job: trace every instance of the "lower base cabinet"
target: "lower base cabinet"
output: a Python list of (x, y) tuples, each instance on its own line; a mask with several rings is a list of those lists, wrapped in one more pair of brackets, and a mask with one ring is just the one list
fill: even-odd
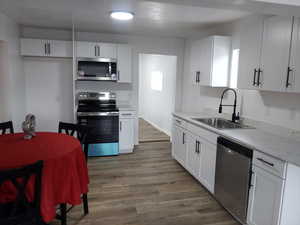
[(200, 166), (199, 181), (212, 193), (214, 193), (215, 177), (216, 160), (217, 146), (210, 143), (206, 141), (202, 140), (203, 141), (200, 141), (201, 150), (200, 155)]
[(119, 130), (119, 152), (120, 154), (127, 153), (132, 153), (134, 148), (134, 121), (135, 121), (134, 117), (134, 113), (129, 112), (124, 113), (122, 112), (120, 113)]
[(253, 174), (252, 175), (251, 186), (249, 194), (248, 217), (248, 225), (279, 225), (280, 223), (281, 205), (283, 193), (284, 181), (283, 179), (272, 174), (254, 165), (252, 169)]
[(190, 133), (187, 133), (186, 143), (186, 166), (185, 168), (197, 179), (199, 178), (200, 168), (200, 154), (201, 148), (200, 144), (198, 140), (198, 137)]
[(184, 128), (173, 124), (172, 139), (172, 156), (192, 175), (204, 186), (212, 193), (214, 193), (215, 173), (217, 145), (212, 143), (208, 141), (204, 138), (199, 136)]
[(182, 128), (176, 125), (173, 125), (172, 134), (172, 155), (181, 165), (185, 167), (186, 163), (186, 131)]

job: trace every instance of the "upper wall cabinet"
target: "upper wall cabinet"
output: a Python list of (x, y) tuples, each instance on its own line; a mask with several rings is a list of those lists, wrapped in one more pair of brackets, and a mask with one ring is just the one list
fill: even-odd
[(224, 87), (228, 86), (228, 79), (229, 65), (231, 42), (231, 38), (227, 36), (210, 36), (210, 37), (196, 41), (192, 44), (191, 49), (191, 56), (190, 54), (191, 62), (190, 68), (191, 72), (191, 79), (194, 84), (205, 86), (216, 87)]
[(99, 58), (97, 57), (106, 58), (117, 58), (117, 47), (115, 44), (105, 43), (87, 42), (81, 41), (77, 41), (76, 44), (76, 56), (82, 58)]
[(117, 45), (117, 59), (118, 77), (118, 82), (123, 83), (131, 83), (132, 81), (132, 50), (131, 46), (122, 44), (118, 44), (120, 45)]
[(238, 88), (243, 89), (256, 89), (260, 86), (257, 83), (257, 74), (260, 67), (261, 56), (261, 52), (263, 33), (263, 23), (264, 17), (260, 16), (256, 16), (243, 21), (241, 25), (240, 47), (239, 69), (238, 84)]
[(289, 88), (286, 82), (288, 73), (290, 50), (292, 35), (293, 19), (289, 17), (272, 16), (264, 20), (264, 26), (262, 47), (261, 66), (260, 80), (258, 85), (261, 85), (262, 90), (277, 91), (284, 91)]
[(299, 18), (295, 18), (294, 22), (293, 31), (292, 44), (290, 62), (289, 68), (289, 73), (287, 77), (286, 84), (287, 87), (288, 85), (288, 91), (293, 92), (300, 92), (300, 20)]
[(27, 39), (23, 38), (20, 40), (21, 48), (21, 55), (24, 56), (29, 56), (48, 57), (72, 57), (72, 42), (70, 41), (50, 40), (32, 39)]
[(267, 17), (258, 17), (247, 20), (242, 26), (241, 31), (240, 62), (239, 67), (238, 88), (245, 89), (254, 89), (270, 91), (291, 92), (300, 92), (300, 84), (297, 72), (297, 62), (299, 58), (299, 21), (295, 20), (291, 17), (273, 16)]

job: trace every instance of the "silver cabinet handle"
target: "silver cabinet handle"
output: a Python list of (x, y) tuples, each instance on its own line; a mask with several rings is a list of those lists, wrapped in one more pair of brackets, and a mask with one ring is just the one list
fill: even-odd
[(290, 78), (290, 73), (294, 71), (293, 70), (291, 67), (288, 67), (287, 74), (286, 83), (286, 87), (287, 89), (290, 85), (291, 87)]
[(47, 54), (47, 43), (44, 43), (44, 52), (46, 56)]
[(51, 55), (51, 45), (52, 44), (48, 43), (48, 54)]
[(265, 164), (269, 166), (274, 167), (274, 164), (267, 161), (261, 158), (257, 158), (257, 160), (258, 160)]
[(122, 131), (122, 121), (120, 121), (120, 131)]
[(196, 83), (199, 83), (200, 81), (200, 71), (196, 71)]
[(100, 55), (100, 50), (98, 45), (96, 45), (96, 56), (99, 57)]
[(182, 140), (182, 144), (185, 144), (185, 133), (183, 131)]
[(94, 49), (94, 53), (96, 57), (97, 55), (97, 46), (95, 44)]
[(118, 69), (117, 74), (117, 80), (120, 80), (120, 71)]

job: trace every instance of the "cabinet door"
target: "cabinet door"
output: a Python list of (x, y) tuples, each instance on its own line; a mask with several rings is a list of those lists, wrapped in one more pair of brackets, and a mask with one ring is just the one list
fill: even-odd
[(261, 52), (261, 48), (263, 32), (263, 22), (264, 16), (256, 16), (254, 17), (250, 17), (242, 21), (240, 35), (241, 33), (240, 40), (240, 46), (239, 67), (238, 82), (237, 87), (241, 89), (256, 89), (257, 87), (256, 82), (257, 84), (257, 71), (260, 66)]
[(73, 51), (72, 42), (70, 41), (64, 41), (52, 40), (54, 41), (50, 41), (50, 55), (54, 57), (72, 57), (73, 55)]
[(186, 135), (185, 131), (181, 128), (175, 125), (173, 125), (172, 138), (172, 154), (175, 159), (183, 166), (185, 167), (186, 161)]
[(281, 211), (281, 207), (283, 187), (284, 181), (280, 178), (267, 172), (259, 167), (254, 166), (253, 169), (252, 179), (251, 183), (252, 187), (250, 189), (249, 195), (248, 218), (248, 225), (279, 225), (279, 220)]
[(200, 164), (199, 181), (212, 193), (214, 193), (215, 175), (216, 162), (216, 158), (217, 146), (209, 143), (203, 140), (200, 140), (201, 151), (200, 152)]
[(76, 44), (76, 53), (77, 57), (81, 57), (84, 58), (84, 57), (89, 58), (99, 57), (99, 49), (100, 49), (96, 43), (90, 42), (85, 42), (77, 41)]
[(194, 135), (190, 133), (187, 133), (186, 140), (186, 148), (187, 154), (186, 152), (187, 157), (186, 162), (186, 168), (197, 180), (199, 176), (200, 160), (200, 151), (201, 147), (199, 142), (197, 136)]
[(134, 143), (134, 120), (132, 119), (120, 119), (119, 130), (119, 152), (122, 153), (128, 153), (133, 151)]
[(264, 29), (263, 36), (262, 53), (261, 66), (262, 72), (261, 81), (262, 89), (272, 91), (285, 91), (285, 81), (287, 76), (287, 72), (289, 65), (290, 47), (291, 43), (292, 29), (293, 20), (292, 17), (273, 16), (265, 19), (264, 22)]
[(98, 43), (98, 46), (100, 46), (100, 57), (105, 58), (112, 58), (116, 59), (117, 57), (117, 46), (116, 44), (102, 43)]
[(198, 62), (199, 66), (200, 76), (199, 81), (200, 85), (207, 86), (211, 86), (211, 78), (212, 66), (213, 54), (212, 56), (213, 48), (213, 39), (214, 38), (211, 37), (201, 40), (200, 49), (200, 57)]
[(200, 66), (199, 64), (201, 56), (201, 40), (198, 40), (191, 43), (190, 54), (190, 79), (192, 84), (194, 85), (198, 85), (201, 83), (199, 82), (200, 76)]
[(21, 55), (26, 56), (46, 56), (48, 55), (47, 46), (48, 41), (47, 40), (33, 39), (21, 39)]
[(286, 79), (286, 83), (287, 91), (300, 93), (300, 44), (300, 20), (299, 18), (295, 18), (294, 23), (292, 42), (291, 54), (290, 67), (291, 70), (288, 77)]
[(132, 50), (131, 46), (127, 45), (118, 45), (117, 48), (117, 58), (118, 76), (118, 82), (123, 83), (131, 83), (132, 81)]

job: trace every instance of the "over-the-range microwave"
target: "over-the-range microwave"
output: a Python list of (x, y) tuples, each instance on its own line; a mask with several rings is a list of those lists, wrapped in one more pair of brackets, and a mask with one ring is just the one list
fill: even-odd
[(108, 58), (77, 58), (77, 80), (84, 80), (105, 81), (116, 81), (118, 80), (117, 67), (117, 61), (116, 59)]

